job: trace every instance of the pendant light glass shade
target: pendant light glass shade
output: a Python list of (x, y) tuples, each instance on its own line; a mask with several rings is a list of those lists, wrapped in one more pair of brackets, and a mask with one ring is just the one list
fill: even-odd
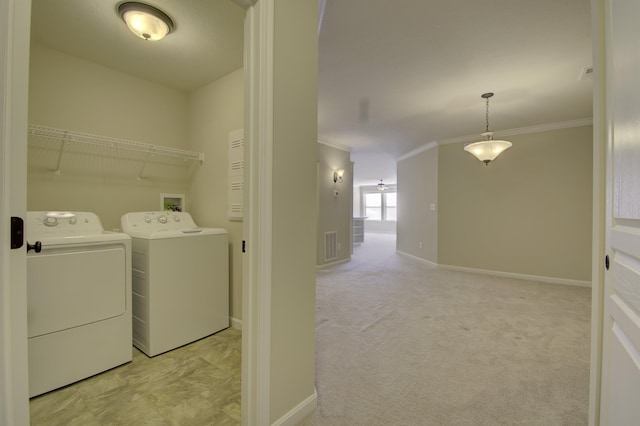
[(161, 39), (174, 30), (175, 26), (174, 22), (167, 14), (156, 8), (143, 3), (133, 2), (126, 2), (118, 5), (118, 12), (131, 32), (137, 36), (145, 40), (156, 41)]
[(385, 191), (386, 189), (386, 185), (384, 184), (382, 179), (381, 178), (379, 184), (378, 182), (378, 187), (377, 187), (379, 191)]
[(492, 136), (494, 133), (489, 131), (489, 98), (493, 96), (493, 93), (486, 93), (480, 96), (486, 100), (486, 131), (481, 135), (486, 138), (484, 140), (468, 144), (464, 146), (464, 150), (470, 153), (487, 165), (503, 152), (512, 146), (511, 142), (503, 140), (494, 140)]
[(487, 165), (504, 151), (512, 146), (511, 142), (503, 140), (498, 140), (489, 139), (465, 145), (464, 150), (472, 154)]

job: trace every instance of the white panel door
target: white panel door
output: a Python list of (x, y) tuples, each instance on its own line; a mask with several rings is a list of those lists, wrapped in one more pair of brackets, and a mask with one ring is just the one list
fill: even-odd
[(0, 426), (23, 426), (29, 424), (26, 306), (27, 302), (26, 283), (26, 248), (10, 249), (10, 217), (18, 217), (24, 219), (26, 215), (26, 168), (27, 156), (26, 143), (27, 135), (30, 15), (30, 0), (0, 0), (0, 96), (2, 100), (0, 107), (0, 317)]
[(603, 362), (600, 425), (640, 425), (640, 404), (638, 404), (640, 392), (640, 27), (637, 22), (640, 12), (640, 2), (636, 0), (607, 0), (606, 76), (608, 142), (607, 165), (607, 240), (608, 267), (605, 276), (603, 340)]

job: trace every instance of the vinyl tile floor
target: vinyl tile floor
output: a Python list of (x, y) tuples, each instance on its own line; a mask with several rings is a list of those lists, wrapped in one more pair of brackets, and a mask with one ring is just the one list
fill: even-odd
[(133, 347), (133, 361), (123, 365), (57, 390), (30, 399), (31, 426), (99, 426), (138, 425), (171, 426), (208, 425), (223, 426), (240, 424), (241, 378), (241, 332), (231, 327), (211, 336), (169, 352), (150, 358)]

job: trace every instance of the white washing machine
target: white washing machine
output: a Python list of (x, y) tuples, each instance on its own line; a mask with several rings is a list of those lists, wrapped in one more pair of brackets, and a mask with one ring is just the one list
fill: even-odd
[(99, 218), (92, 212), (27, 212), (26, 235), (31, 246), (27, 256), (29, 391), (31, 397), (47, 392), (131, 361), (132, 357), (131, 249), (131, 238), (125, 234), (104, 231)]
[(229, 327), (229, 273), (228, 234), (226, 230), (218, 228), (198, 228), (189, 213), (168, 211), (126, 213), (121, 219), (122, 230), (132, 237), (133, 314), (133, 342), (136, 347), (151, 357), (195, 341)]

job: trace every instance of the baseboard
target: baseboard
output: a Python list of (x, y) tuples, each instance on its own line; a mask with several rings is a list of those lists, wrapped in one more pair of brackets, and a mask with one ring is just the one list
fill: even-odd
[(239, 319), (234, 317), (230, 317), (230, 323), (233, 328), (240, 330), (242, 330), (242, 320)]
[(316, 269), (319, 270), (331, 267), (350, 262), (351, 261), (351, 257), (347, 257), (349, 258), (339, 260), (332, 262), (320, 265), (316, 265)]
[(557, 284), (577, 286), (590, 288), (592, 285), (590, 281), (585, 281), (551, 277), (514, 273), (498, 271), (478, 269), (451, 265), (443, 265), (397, 250), (396, 253), (404, 257), (432, 266), (442, 269), (449, 270), (473, 273), (503, 277)]
[(438, 268), (449, 270), (474, 273), (488, 275), (511, 278), (557, 284), (585, 287), (591, 287), (591, 281), (585, 281), (551, 277), (514, 273), (480, 269), (457, 266), (437, 264)]
[(410, 259), (418, 261), (422, 263), (424, 263), (431, 266), (437, 267), (438, 265), (437, 263), (424, 259), (408, 253), (398, 250), (396, 250), (396, 253), (404, 257), (410, 258)]
[(294, 426), (304, 419), (308, 415), (316, 409), (317, 405), (317, 392), (314, 386), (313, 394), (308, 397), (287, 413), (272, 424), (271, 426)]

